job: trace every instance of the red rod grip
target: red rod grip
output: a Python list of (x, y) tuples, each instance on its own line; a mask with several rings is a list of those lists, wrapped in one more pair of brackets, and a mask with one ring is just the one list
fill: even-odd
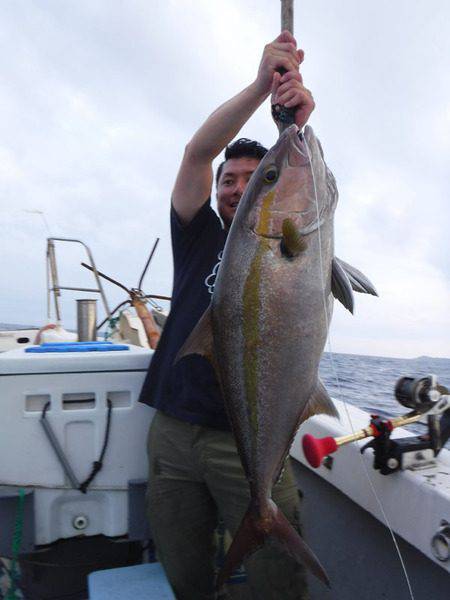
[(303, 449), (306, 459), (312, 467), (317, 468), (320, 466), (324, 457), (336, 451), (338, 447), (334, 438), (332, 437), (327, 437), (319, 439), (309, 434), (305, 434), (302, 441)]

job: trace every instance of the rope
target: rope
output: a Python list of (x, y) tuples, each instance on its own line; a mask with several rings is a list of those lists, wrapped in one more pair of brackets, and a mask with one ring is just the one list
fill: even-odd
[(22, 543), (23, 524), (25, 497), (25, 490), (21, 487), (19, 490), (18, 502), (12, 542), (12, 554), (11, 565), (9, 571), (10, 581), (10, 585), (5, 596), (5, 600), (17, 600), (22, 597), (18, 585), (20, 574), (17, 565), (18, 557)]
[(123, 311), (120, 311), (118, 316), (116, 317), (111, 317), (108, 321), (108, 327), (107, 329), (104, 338), (106, 342), (112, 335), (119, 321)]
[(100, 456), (98, 460), (94, 461), (92, 470), (90, 475), (85, 481), (81, 483), (79, 489), (82, 493), (86, 493), (88, 487), (97, 474), (103, 467), (103, 460), (106, 450), (109, 438), (111, 420), (112, 408), (112, 402), (108, 398), (107, 402), (108, 406), (107, 421), (106, 425), (104, 441)]
[[(78, 482), (74, 482), (74, 487), (85, 494), (88, 487), (99, 471), (102, 469), (104, 456), (106, 451), (109, 439), (111, 420), (113, 406), (111, 400), (107, 398), (107, 403), (108, 409), (104, 440), (102, 449), (98, 460), (93, 462), (92, 471), (86, 480), (80, 484), (78, 488), (76, 486)], [(47, 402), (44, 407), (42, 413), (42, 419), (45, 419), (47, 411), (50, 406), (50, 402)], [(67, 473), (67, 470), (70, 466), (66, 457), (63, 457), (65, 461), (66, 465), (62, 465), (70, 479), (70, 473)], [(61, 463), (63, 461), (57, 452), (58, 457)], [(55, 447), (51, 441), (54, 451)]]

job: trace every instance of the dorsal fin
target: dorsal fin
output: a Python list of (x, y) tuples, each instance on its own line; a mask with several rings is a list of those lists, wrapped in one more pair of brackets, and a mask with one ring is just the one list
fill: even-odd
[(348, 276), (340, 261), (335, 257), (332, 261), (331, 288), (333, 296), (338, 300), (353, 314), (354, 302), (352, 286)]
[(339, 263), (340, 267), (344, 270), (349, 280), (354, 291), (361, 293), (365, 293), (373, 295), (378, 297), (378, 294), (374, 286), (370, 280), (360, 271), (351, 265), (340, 259), (336, 257), (334, 259), (335, 262)]

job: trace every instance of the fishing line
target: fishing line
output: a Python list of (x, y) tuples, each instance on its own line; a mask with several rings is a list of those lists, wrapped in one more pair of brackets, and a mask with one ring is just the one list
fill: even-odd
[[(322, 243), (320, 217), (317, 188), (311, 153), (308, 144), (305, 134), (302, 135), (304, 141), (307, 154), (311, 167), (314, 194), (316, 209), (318, 228), (318, 235), (320, 266), (320, 279), (322, 291), (323, 304), (326, 323), (328, 334), (328, 340), (327, 344), (333, 373), (338, 390), (339, 397), (343, 402), (348, 421), (353, 435), (355, 432), (348, 408), (347, 402), (341, 392), (341, 388), (337, 370), (333, 358), (333, 352), (331, 346), (331, 336), (329, 327), (330, 323), (327, 310), (327, 301), (325, 293), (325, 286), (322, 256)], [(369, 485), (378, 505), (386, 525), (389, 531), (399, 558), (407, 585), (411, 600), (415, 600), (405, 563), (394, 532), (380, 498), (377, 493), (372, 481), (365, 461), (360, 452), (358, 444), (352, 443), (352, 446), (357, 448), (360, 459)]]
[(51, 231), (47, 220), (44, 211), (43, 211), (36, 209), (21, 209), (24, 210), (22, 211), (27, 213), (39, 215), (42, 219), (45, 227), (47, 231), (49, 237), (52, 237)]

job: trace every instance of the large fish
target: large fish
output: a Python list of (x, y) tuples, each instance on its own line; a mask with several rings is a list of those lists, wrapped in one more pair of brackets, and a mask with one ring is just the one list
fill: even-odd
[(271, 499), (271, 488), (278, 480), (297, 429), (304, 420), (316, 413), (336, 414), (333, 404), (318, 377), (319, 362), (326, 340), (332, 312), (333, 292), (352, 311), (352, 289), (374, 293), (370, 283), (359, 271), (333, 257), (333, 218), (338, 196), (334, 177), (325, 164), (320, 144), (309, 126), (301, 136), (295, 124), (286, 129), (258, 166), (241, 199), (229, 233), (210, 305), (177, 357), (197, 352), (209, 358), (217, 372), (241, 460), (250, 486), (251, 498), (250, 506), (234, 538), (218, 581), (219, 587), (243, 559), (260, 547), (269, 535), (275, 539), (292, 555), (326, 583), (328, 579), (318, 560)]

